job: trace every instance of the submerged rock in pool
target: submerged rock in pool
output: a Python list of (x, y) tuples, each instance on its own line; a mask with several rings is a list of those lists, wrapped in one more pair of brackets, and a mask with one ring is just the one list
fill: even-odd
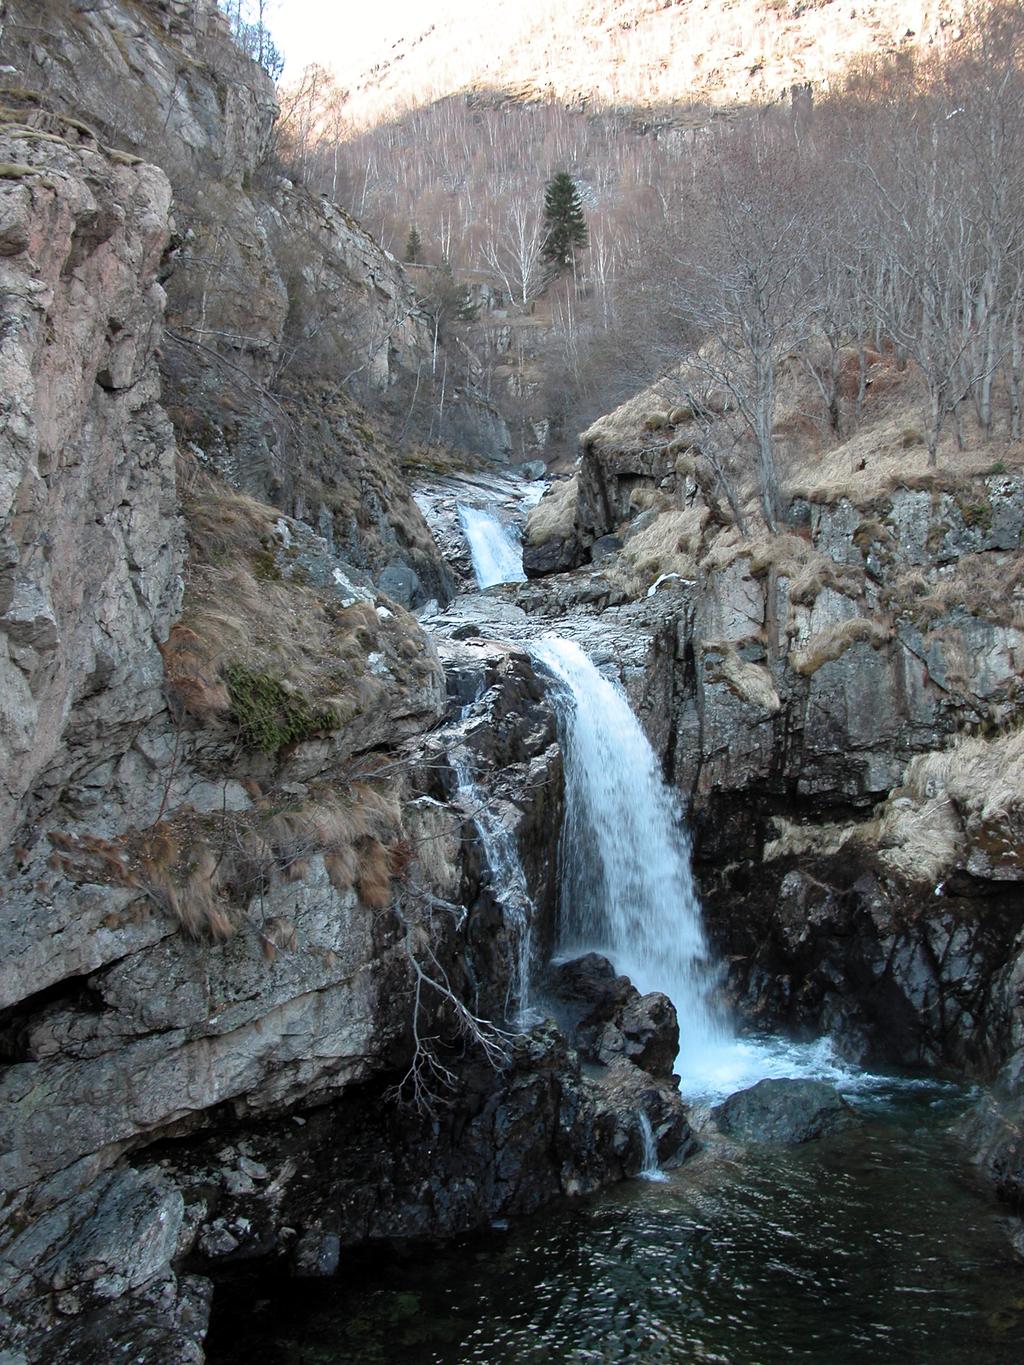
[(859, 1120), (856, 1112), (831, 1085), (821, 1081), (798, 1079), (766, 1079), (747, 1089), (737, 1092), (712, 1110), (712, 1118), (722, 1133), (740, 1141), (795, 1145), (823, 1137), (847, 1129)]

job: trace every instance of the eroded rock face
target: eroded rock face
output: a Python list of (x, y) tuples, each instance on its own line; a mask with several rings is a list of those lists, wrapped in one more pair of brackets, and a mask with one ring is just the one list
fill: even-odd
[[(706, 864), (704, 886), (710, 929), (720, 950), (730, 952), (730, 986), (736, 1005), (747, 1018), (805, 1036), (828, 1032), (845, 1055), (865, 1064), (917, 1067), (955, 1066), (972, 1075), (989, 1078), (1019, 1045), (1018, 962), (1024, 949), (1024, 912), (1018, 896), (956, 879), (941, 888), (917, 888), (890, 877), (867, 850), (828, 857), (792, 854), (738, 874), (720, 873)], [(738, 820), (734, 827), (738, 838), (750, 833)]]
[[(991, 1092), (982, 1096), (959, 1124), (958, 1131), (974, 1161), (985, 1173), (1003, 1200), (1019, 1215), (1024, 1213), (1024, 1090), (1019, 1055), (1005, 1067)], [(1018, 1227), (1015, 1244), (1020, 1248), (1020, 1231)]]
[(306, 1277), (325, 1277), (342, 1268), (353, 1246), (381, 1240), (421, 1240), (468, 1231), (493, 1219), (529, 1213), (562, 1194), (582, 1194), (642, 1169), (643, 1155), (638, 1114), (647, 1113), (664, 1163), (677, 1165), (694, 1146), (676, 1092), (622, 1061), (603, 1078), (585, 1078), (561, 1034), (548, 1023), (534, 1027), (511, 1040), (509, 1064), (496, 1071), (478, 1064), (467, 1067), (453, 1122), (438, 1124), (432, 1115), (399, 1110), (372, 1089), (339, 1107), (310, 1112), (300, 1125), (282, 1119), (245, 1136), (226, 1134), (182, 1153), (171, 1151), (167, 1173), (183, 1191), (195, 1218), (191, 1266), (208, 1272), (256, 1254), (277, 1256), (289, 1273)]
[(655, 1077), (670, 1079), (679, 1047), (679, 1024), (673, 1004), (664, 994), (655, 991), (642, 996), (626, 976), (617, 976), (610, 961), (595, 952), (560, 964), (550, 972), (550, 987), (560, 999), (574, 1007), (572, 1038), (582, 1057), (609, 1067), (622, 1058)]
[[(130, 3), (126, 0), (84, 7), (56, 0), (54, 21), (41, 36), (34, 0), (11, 0), (5, 11), (5, 58), (17, 72), (21, 117), (42, 130), (98, 150), (103, 142), (162, 166), (174, 190), (173, 225), (158, 276), (169, 297), (160, 357), (164, 402), (182, 448), (231, 484), (307, 522), (331, 542), (331, 548), (383, 584), (380, 576), (397, 568), (415, 576), (397, 596), (410, 607), (450, 596), (453, 582), (410, 495), (383, 424), (354, 401), (353, 392), (406, 418), (419, 367), (431, 353), (432, 330), (400, 265), (341, 208), (292, 184), (275, 166), (271, 152), (277, 106), (272, 80), (233, 43), (217, 4)], [(468, 419), (477, 405), (491, 421), (490, 406), (469, 391), (462, 396)]]
[[(879, 1064), (954, 1066), (987, 1079), (1022, 1045), (1021, 1011), (1015, 994), (1024, 923), (1014, 888), (1022, 866), (1016, 749), (1009, 751), (1022, 706), (1018, 568), (1024, 513), (1024, 480), (1018, 470), (959, 477), (952, 468), (914, 486), (875, 487), (862, 498), (824, 492), (792, 500), (779, 536), (737, 534), (685, 443), (694, 429), (685, 411), (640, 425), (635, 402), (583, 433), (575, 501), (547, 498), (530, 520), (572, 554), (534, 569), (562, 569), (597, 550), (601, 563), (539, 578), (514, 594), (531, 619), (547, 616), (620, 677), (664, 766), (686, 802), (709, 934), (727, 968), (732, 1001), (745, 1018), (807, 1037), (829, 1032), (850, 1057)], [(637, 537), (655, 532), (661, 520), (665, 553), (684, 566), (651, 582), (646, 599), (615, 567)], [(966, 731), (978, 727), (1001, 757), (980, 757), (970, 793), (935, 761)], [(601, 636), (633, 642), (604, 651)]]
[(0, 157), (24, 170), (0, 183), (9, 243), (2, 260), (5, 314), (0, 371), (7, 409), (0, 437), (0, 686), (4, 719), (0, 734), (0, 840), (5, 846), (32, 808), (22, 805), (33, 788), (59, 785), (62, 769), (95, 767), (123, 747), (127, 737), (162, 708), (162, 669), (155, 641), (164, 636), (180, 605), (183, 534), (176, 514), (173, 433), (159, 404), (154, 350), (165, 299), (155, 276), (168, 231), (171, 187), (154, 166), (119, 164), (94, 151), (3, 136)]

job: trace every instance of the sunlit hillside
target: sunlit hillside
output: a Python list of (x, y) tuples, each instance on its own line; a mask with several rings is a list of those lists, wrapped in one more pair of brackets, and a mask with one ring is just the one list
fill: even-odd
[(326, 53), (324, 58), (351, 92), (350, 115), (360, 124), (470, 88), (495, 87), (525, 98), (551, 98), (574, 104), (655, 104), (685, 100), (721, 105), (777, 98), (796, 83), (823, 84), (862, 55), (931, 47), (954, 34), (967, 0), (603, 0), (508, 0), (484, 6), (471, 0), (441, 0), (424, 8), (421, 27), (385, 41), (376, 64), (353, 68), (342, 53)]

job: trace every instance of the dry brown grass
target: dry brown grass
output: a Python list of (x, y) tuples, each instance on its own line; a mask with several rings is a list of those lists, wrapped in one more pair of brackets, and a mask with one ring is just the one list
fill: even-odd
[(943, 797), (952, 800), (963, 814), (973, 819), (988, 820), (1005, 818), (1024, 809), (1024, 729), (993, 737), (963, 736), (948, 749), (912, 759), (904, 778), (904, 792), (918, 804)]
[(369, 693), (377, 691), (377, 680), (367, 675), (366, 658), (377, 645), (381, 625), (372, 606), (360, 601), (346, 608), (301, 585), (261, 581), (244, 564), (233, 567), (194, 566), (182, 618), (163, 649), (168, 686), (183, 708), (202, 722), (225, 714), (225, 668), (239, 664), (252, 675), (270, 678), (318, 712), (331, 714), (339, 725), (348, 721), (369, 701)]
[(765, 843), (764, 854), (765, 861), (772, 861), (788, 857), (828, 857), (841, 850), (851, 839), (856, 837), (862, 827), (845, 824), (820, 824), (802, 825), (791, 822), (780, 816), (776, 816), (772, 819), (777, 837)]
[(766, 845), (765, 859), (793, 856), (830, 856), (852, 842), (876, 853), (886, 870), (912, 883), (935, 886), (964, 860), (970, 840), (969, 830), (995, 826), (1024, 817), (1024, 730), (989, 738), (961, 736), (948, 749), (914, 757), (908, 765), (902, 786), (894, 790), (869, 821), (855, 825), (796, 826), (777, 818), (778, 839)]
[(843, 621), (811, 637), (799, 647), (791, 650), (789, 656), (790, 667), (798, 674), (805, 677), (811, 676), (827, 663), (837, 660), (854, 644), (865, 642), (876, 648), (880, 648), (892, 638), (892, 629), (879, 621), (863, 617), (855, 617)]
[(374, 904), (379, 900), (382, 875), (389, 887), (401, 836), (401, 809), (395, 794), (363, 784), (354, 785), (350, 800), (316, 801), (274, 812), (267, 819), (263, 831), (279, 866), (283, 867), (305, 859), (311, 849), (322, 852), (332, 885), (341, 893), (355, 886), (365, 904)]
[(1024, 808), (1024, 730), (991, 738), (962, 737), (948, 749), (913, 758), (906, 771), (903, 787), (895, 791), (880, 811), (879, 840), (882, 862), (892, 871), (912, 881), (936, 883), (963, 859), (969, 838), (965, 825), (976, 826), (1020, 819)]
[[(970, 412), (962, 415), (966, 449), (959, 451), (952, 420), (940, 444), (938, 468), (928, 468), (927, 446), (908, 439), (908, 432), (918, 430), (925, 394), (921, 376), (913, 365), (901, 365), (892, 354), (869, 351), (867, 372), (870, 381), (858, 430), (842, 441), (828, 428), (821, 396), (805, 366), (792, 357), (779, 367), (777, 382), (776, 454), (785, 494), (827, 504), (846, 498), (863, 513), (852, 538), (861, 551), (889, 561), (894, 533), (884, 520), (888, 499), (897, 487), (952, 494), (968, 512), (988, 506), (981, 477), (1024, 469), (1024, 443), (1008, 448), (1001, 440), (985, 442)], [(791, 604), (810, 607), (825, 588), (856, 600), (864, 596), (865, 572), (860, 566), (837, 563), (814, 546), (809, 531), (769, 533), (764, 524), (754, 479), (756, 461), (742, 425), (734, 415), (714, 421), (706, 439), (724, 464), (748, 524), (746, 537), (716, 514), (706, 518), (698, 546), (686, 545), (705, 577), (748, 557), (751, 574), (788, 579)], [(663, 379), (593, 425), (581, 438), (598, 459), (607, 452), (645, 448), (669, 438), (668, 452), (677, 451), (677, 501), (694, 499), (712, 508), (718, 495), (692, 442), (699, 428), (679, 398), (687, 392), (707, 396), (700, 375), (685, 361)], [(1017, 569), (1001, 563), (966, 565), (961, 586), (944, 583), (923, 589), (912, 577), (881, 603), (884, 609), (939, 616), (962, 590), (964, 605), (999, 623), (1024, 625), (1024, 592)], [(686, 421), (679, 432), (644, 430), (645, 416), (664, 413)], [(842, 354), (841, 376), (848, 389), (859, 373), (858, 353), (852, 347)], [(623, 576), (623, 587), (630, 592), (642, 591), (651, 579), (650, 571)], [(688, 563), (667, 566), (689, 577), (696, 576)], [(830, 644), (846, 649), (851, 639), (838, 637)], [(700, 490), (695, 496), (691, 476), (695, 476)], [(655, 553), (646, 569), (654, 569)]]
[(273, 554), (277, 542), (273, 533), (273, 525), (279, 515), (275, 510), (242, 493), (230, 489), (209, 475), (199, 471), (193, 478), (186, 507), (191, 557), (194, 561), (209, 565), (228, 563), (247, 562), (255, 555)]
[(374, 703), (387, 684), (368, 669), (368, 656), (375, 651), (390, 659), (403, 677), (427, 667), (421, 629), (403, 609), (392, 604), (382, 620), (371, 601), (359, 600), (345, 607), (334, 595), (305, 584), (287, 562), (287, 553), (273, 534), (278, 512), (202, 476), (196, 483), (186, 508), (190, 534), (189, 580), (182, 616), (162, 647), (167, 688), (176, 705), (202, 723), (213, 723), (227, 717), (240, 701), (231, 694), (232, 679), (242, 672), (251, 683), (264, 679), (293, 699), (297, 710), (329, 728), (347, 723)]
[[(770, 716), (779, 713), (782, 703), (767, 667), (741, 658), (733, 642), (704, 642), (700, 645), (705, 657), (705, 668), (710, 681), (721, 681), (740, 699), (756, 710)], [(713, 661), (707, 658), (710, 653), (721, 656)]]
[(791, 463), (786, 470), (786, 489), (791, 497), (801, 497), (815, 503), (833, 503), (844, 497), (859, 508), (871, 508), (898, 488), (954, 492), (989, 473), (997, 461), (1009, 470), (1024, 467), (1024, 444), (1008, 448), (1003, 442), (985, 441), (971, 412), (964, 412), (965, 450), (959, 450), (952, 421), (947, 422), (938, 448), (936, 468), (929, 467), (926, 441), (909, 439), (909, 432), (920, 433), (924, 399), (920, 376), (909, 366), (884, 402), (874, 399), (875, 409), (866, 411), (864, 423), (849, 439), (831, 449)]
[(643, 426), (645, 430), (653, 432), (662, 431), (670, 427), (671, 421), (669, 411), (659, 410), (647, 413), (643, 421)]
[[(63, 870), (73, 879), (134, 887), (192, 938), (222, 943), (240, 928), (249, 902), (268, 891), (275, 882), (299, 881), (309, 876), (311, 858), (322, 856), (332, 886), (342, 895), (354, 888), (362, 905), (378, 910), (391, 902), (393, 878), (404, 870), (410, 856), (403, 829), (400, 796), (395, 789), (357, 781), (341, 790), (325, 790), (298, 804), (261, 796), (253, 810), (203, 816), (185, 808), (143, 831), (133, 831), (114, 841), (51, 836)], [(279, 926), (265, 950), (271, 959), (287, 947), (288, 931)]]
[(838, 564), (820, 552), (809, 538), (785, 531), (773, 536), (762, 528), (745, 538), (734, 530), (725, 531), (713, 540), (700, 562), (700, 569), (706, 573), (721, 571), (741, 559), (750, 558), (750, 576), (762, 577), (770, 573), (789, 582), (789, 598), (791, 603), (810, 606), (825, 587), (854, 598), (862, 591), (864, 572), (852, 566)]
[(960, 556), (952, 572), (942, 576), (916, 567), (908, 569), (888, 582), (882, 596), (883, 606), (898, 616), (909, 620), (925, 631), (938, 620), (958, 608), (966, 609), (970, 614), (992, 623), (1024, 631), (1024, 557), (1016, 553), (985, 552), (979, 554)]
[(661, 511), (646, 528), (630, 536), (617, 557), (611, 576), (630, 592), (642, 592), (662, 574), (677, 574), (684, 579), (697, 579), (697, 555), (701, 546), (703, 530), (709, 514), (704, 506), (683, 509), (670, 507)]
[[(608, 452), (664, 443), (665, 439), (671, 432), (671, 411), (676, 408), (680, 390), (680, 380), (674, 374), (654, 385), (641, 391), (612, 411), (600, 418), (581, 434), (580, 441), (584, 448), (590, 447), (599, 452)], [(656, 419), (653, 426), (646, 425), (652, 416)]]
[(566, 538), (572, 534), (575, 524), (578, 484), (577, 477), (554, 483), (530, 512), (526, 526), (526, 542), (532, 546), (540, 546), (553, 540)]

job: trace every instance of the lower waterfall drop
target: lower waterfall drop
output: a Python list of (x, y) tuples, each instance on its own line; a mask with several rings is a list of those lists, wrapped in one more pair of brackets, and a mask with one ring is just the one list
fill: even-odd
[(549, 637), (533, 644), (533, 654), (557, 680), (552, 695), (565, 741), (566, 812), (562, 843), (562, 899), (561, 950), (570, 953), (595, 950), (603, 953), (643, 991), (662, 990), (674, 1002), (680, 1019), (680, 1051), (677, 1064), (687, 1091), (718, 1070), (723, 1054), (731, 1051), (731, 1030), (714, 997), (716, 976), (702, 928), (700, 910), (691, 875), (688, 842), (677, 800), (663, 779), (658, 761), (621, 688), (604, 677), (575, 642)]
[(503, 583), (526, 581), (526, 575), (523, 569), (522, 548), (513, 530), (506, 526), (492, 513), (460, 503), (458, 507), (459, 518), (470, 548), (475, 576), (481, 589)]
[(645, 1111), (641, 1110), (638, 1115), (638, 1122), (642, 1146), (643, 1163), (639, 1173), (639, 1178), (656, 1183), (662, 1183), (668, 1181), (668, 1176), (659, 1166), (656, 1142), (650, 1120)]

